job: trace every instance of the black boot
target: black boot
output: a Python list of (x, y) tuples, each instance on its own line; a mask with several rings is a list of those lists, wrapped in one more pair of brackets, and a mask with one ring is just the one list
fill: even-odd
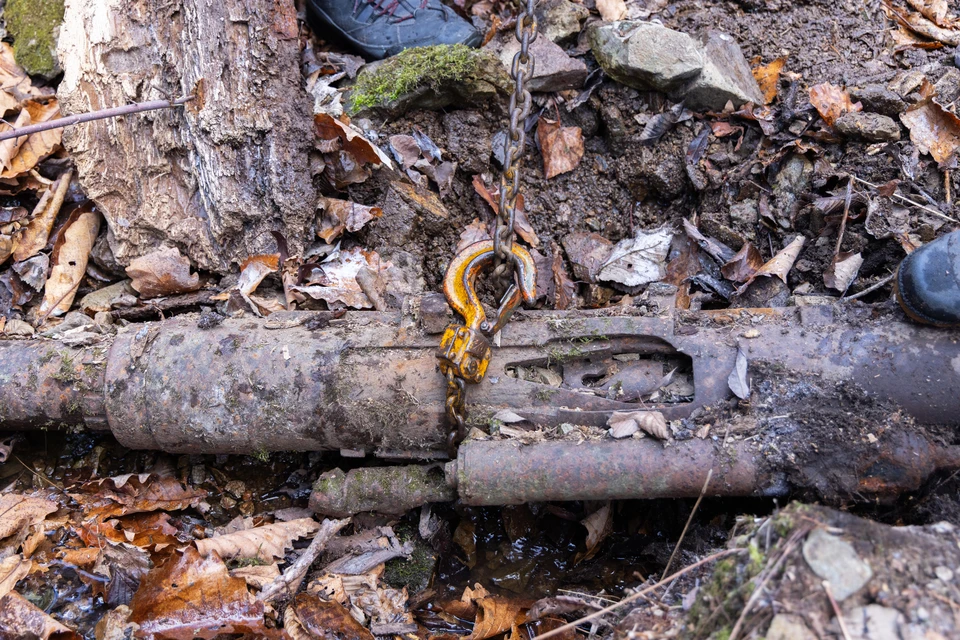
[(331, 30), (346, 40), (350, 45), (366, 57), (378, 59), (394, 55), (407, 48), (443, 44), (464, 44), (470, 46), (479, 46), (483, 35), (475, 28), (438, 0), (308, 0), (308, 12), (315, 34), (324, 38)]
[(960, 231), (954, 231), (916, 250), (902, 261), (897, 274), (896, 283), (897, 298), (907, 315), (916, 321), (939, 326), (960, 326)]

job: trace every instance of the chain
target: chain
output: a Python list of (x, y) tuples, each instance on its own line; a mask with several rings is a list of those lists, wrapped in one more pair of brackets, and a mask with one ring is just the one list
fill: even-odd
[(526, 87), (527, 81), (534, 73), (535, 61), (528, 48), (537, 36), (537, 25), (535, 13), (536, 0), (526, 0), (525, 8), (517, 19), (515, 33), (520, 49), (513, 58), (510, 74), (514, 82), (514, 88), (509, 105), (510, 121), (508, 134), (504, 146), (505, 165), (500, 184), (499, 208), (495, 232), (493, 237), (496, 262), (493, 275), (506, 285), (512, 276), (515, 265), (512, 249), (517, 200), (519, 193), (521, 160), (525, 145), (525, 121), (531, 110), (531, 95)]
[(447, 394), (445, 406), (447, 416), (452, 428), (448, 436), (447, 446), (450, 457), (455, 457), (456, 446), (466, 437), (465, 381), (456, 375), (451, 369), (446, 372), (447, 388)]

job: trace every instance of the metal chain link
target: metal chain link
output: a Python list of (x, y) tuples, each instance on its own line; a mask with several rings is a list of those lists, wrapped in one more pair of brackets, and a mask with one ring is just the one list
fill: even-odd
[(493, 275), (506, 285), (513, 273), (515, 265), (512, 249), (517, 199), (519, 194), (521, 161), (525, 145), (525, 121), (531, 110), (531, 95), (526, 86), (528, 80), (534, 74), (535, 62), (528, 49), (537, 36), (537, 25), (535, 13), (536, 0), (526, 0), (524, 11), (517, 18), (515, 33), (520, 49), (513, 58), (510, 74), (514, 82), (514, 90), (509, 102), (510, 124), (504, 147), (505, 164), (500, 184), (499, 209), (494, 238), (494, 248), (497, 260)]
[(451, 426), (451, 430), (448, 435), (448, 452), (451, 458), (455, 457), (456, 447), (466, 436), (466, 414), (465, 401), (466, 393), (464, 380), (454, 374), (453, 370), (448, 370), (446, 375), (447, 387), (445, 408), (447, 416)]

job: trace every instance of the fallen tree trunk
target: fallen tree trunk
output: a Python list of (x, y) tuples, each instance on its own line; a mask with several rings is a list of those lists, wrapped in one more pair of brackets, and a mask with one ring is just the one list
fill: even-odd
[(137, 0), (129, 3), (110, 0), (67, 0), (58, 49), (65, 76), (57, 92), (64, 115), (196, 93), (196, 100), (186, 108), (86, 123), (65, 130), (63, 141), (77, 165), (79, 181), (107, 218), (111, 248), (122, 265), (163, 245), (175, 246), (199, 268), (227, 273), (232, 263), (275, 248), (270, 230), (282, 231), (294, 252), (299, 251), (308, 221), (312, 217), (316, 196), (308, 163), (313, 141), (312, 102), (302, 87), (299, 65), (300, 45), (294, 3), (271, 0)]

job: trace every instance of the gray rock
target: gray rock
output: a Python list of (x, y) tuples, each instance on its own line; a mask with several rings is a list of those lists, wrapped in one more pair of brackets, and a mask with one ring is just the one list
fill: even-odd
[(890, 117), (876, 113), (860, 111), (861, 112), (848, 112), (839, 117), (834, 124), (836, 131), (845, 137), (864, 140), (868, 142), (892, 142), (900, 140), (900, 128), (897, 122)]
[(872, 84), (861, 88), (855, 87), (848, 89), (852, 100), (861, 102), (864, 110), (894, 117), (898, 116), (907, 106), (898, 94), (879, 84)]
[(125, 302), (131, 295), (135, 301), (137, 293), (131, 285), (131, 281), (128, 279), (97, 290), (87, 294), (80, 300), (79, 305), (80, 309), (86, 313), (94, 313), (112, 310), (116, 306), (123, 306), (116, 303), (121, 302)]
[(948, 104), (960, 99), (960, 72), (956, 69), (950, 69), (934, 84), (937, 100), (942, 104)]
[(871, 567), (860, 558), (851, 544), (839, 537), (828, 533), (822, 529), (816, 529), (808, 537), (803, 546), (803, 556), (813, 572), (822, 579), (829, 581), (834, 597), (837, 601), (841, 602), (861, 589), (874, 576)]
[(738, 203), (732, 204), (730, 208), (730, 213), (731, 223), (733, 227), (741, 229), (748, 229), (753, 227), (758, 221), (759, 216), (758, 209), (758, 204), (756, 200), (748, 199)]
[(704, 64), (701, 73), (686, 86), (681, 92), (688, 108), (722, 110), (728, 101), (739, 107), (746, 103), (763, 104), (763, 96), (749, 66), (733, 36), (716, 32), (711, 34), (703, 48), (704, 56)]
[(588, 9), (582, 5), (566, 0), (548, 0), (536, 9), (540, 31), (540, 36), (554, 42), (559, 42), (567, 39), (579, 33), (581, 29), (581, 24), (589, 15)]
[[(533, 92), (552, 92), (570, 89), (581, 89), (588, 73), (585, 63), (567, 55), (561, 47), (548, 38), (539, 38), (530, 45), (530, 52), (535, 58), (534, 75), (528, 80), (528, 89)], [(498, 56), (509, 73), (514, 57), (521, 46), (511, 34), (504, 44), (500, 45)]]
[(799, 616), (781, 613), (774, 616), (772, 621), (765, 636), (767, 640), (816, 640), (816, 635), (810, 630)]
[(773, 187), (775, 202), (774, 211), (779, 223), (787, 229), (790, 221), (799, 209), (801, 196), (807, 189), (813, 175), (814, 165), (804, 154), (793, 154), (782, 166), (775, 179)]
[(622, 84), (641, 89), (654, 89), (667, 92), (678, 90), (686, 83), (699, 75), (704, 66), (703, 53), (697, 41), (686, 34), (650, 22), (634, 21), (618, 21), (593, 28), (589, 34), (589, 41), (595, 58), (609, 76)]
[[(905, 620), (898, 610), (876, 604), (871, 604), (861, 607), (856, 607), (844, 613), (844, 620), (850, 640), (901, 640), (900, 625)], [(831, 626), (839, 627), (835, 621)]]

